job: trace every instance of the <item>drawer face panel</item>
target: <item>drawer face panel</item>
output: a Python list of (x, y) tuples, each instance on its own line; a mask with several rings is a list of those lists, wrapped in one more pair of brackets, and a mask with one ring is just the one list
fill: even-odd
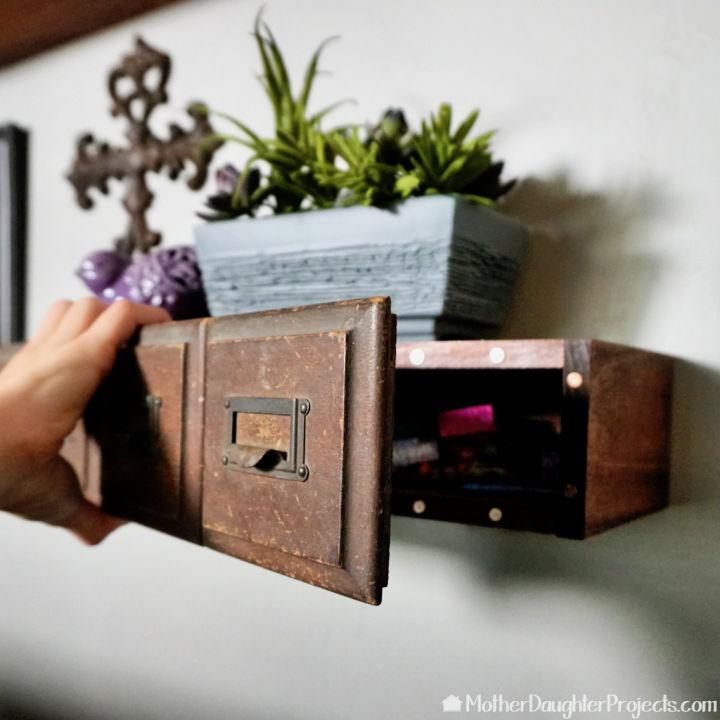
[(102, 409), (103, 461), (102, 486), (103, 503), (109, 512), (125, 515), (138, 511), (176, 520), (180, 514), (181, 494), (183, 431), (183, 385), (186, 347), (182, 344), (165, 346), (141, 346), (120, 353), (106, 390)]
[[(84, 493), (109, 512), (292, 577), (371, 604), (378, 604), (387, 581), (391, 492), (390, 467), (395, 361), (395, 322), (387, 298), (372, 298), (238, 316), (172, 322), (144, 327), (118, 355), (115, 365), (87, 407), (84, 420), (62, 450), (79, 473)], [(0, 364), (12, 355), (14, 347), (0, 351)]]
[(387, 573), (390, 500), (389, 465), (394, 368), (394, 319), (385, 299), (372, 299), (208, 320), (205, 349), (205, 415), (202, 517), (202, 540), (204, 545), (284, 574), (370, 603), (379, 604)]
[[(203, 527), (245, 540), (330, 565), (339, 565), (341, 560), (342, 481), (345, 410), (346, 333), (320, 333), (285, 337), (212, 342), (207, 346), (206, 439)], [(307, 404), (302, 453), (306, 476), (299, 477), (272, 472), (288, 458), (290, 440), (298, 420), (292, 413), (291, 403), (297, 400)], [(256, 448), (257, 452), (243, 462), (235, 448)], [(231, 400), (266, 398), (281, 402), (245, 404)], [(265, 410), (261, 413), (240, 411), (243, 407)]]
[(203, 402), (201, 325), (199, 321), (184, 321), (145, 327), (136, 341), (119, 353), (113, 370), (94, 397), (85, 417), (90, 442), (88, 446), (89, 497), (96, 496), (108, 512), (196, 542), (200, 541), (201, 454)]

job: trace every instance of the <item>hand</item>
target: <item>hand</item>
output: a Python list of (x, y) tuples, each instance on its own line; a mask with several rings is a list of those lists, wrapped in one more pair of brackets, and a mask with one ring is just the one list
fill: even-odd
[(76, 302), (60, 301), (51, 306), (36, 335), (8, 363), (0, 374), (0, 508), (29, 519), (42, 521), (69, 529), (90, 544), (99, 542), (123, 522), (105, 514), (83, 497), (76, 474), (68, 462), (59, 455), (64, 439), (72, 432), (94, 392), (113, 366), (117, 352), (140, 325), (166, 321), (171, 318), (164, 310), (121, 300), (108, 305), (91, 298)]

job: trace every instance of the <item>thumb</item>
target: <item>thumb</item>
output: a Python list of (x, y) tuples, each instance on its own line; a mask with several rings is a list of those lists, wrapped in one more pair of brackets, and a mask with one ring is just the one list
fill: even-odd
[(76, 473), (68, 461), (58, 455), (42, 465), (23, 483), (16, 483), (16, 498), (5, 508), (28, 519), (39, 521), (68, 529), (85, 542), (89, 544), (97, 544), (124, 522), (108, 515), (83, 497)]

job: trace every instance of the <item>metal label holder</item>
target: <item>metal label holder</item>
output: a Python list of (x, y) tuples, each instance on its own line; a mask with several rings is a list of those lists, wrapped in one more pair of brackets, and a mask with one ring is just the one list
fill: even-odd
[[(306, 418), (310, 410), (310, 401), (304, 398), (227, 397), (224, 401), (226, 412), (226, 444), (221, 460), (228, 469), (274, 478), (304, 482), (309, 478), (309, 469), (305, 462), (305, 429)], [(287, 457), (283, 459), (279, 452), (269, 448), (258, 456), (262, 448), (250, 448), (236, 443), (235, 431), (237, 415), (242, 413), (290, 416), (290, 433)], [(266, 467), (263, 463), (269, 458), (275, 462)]]

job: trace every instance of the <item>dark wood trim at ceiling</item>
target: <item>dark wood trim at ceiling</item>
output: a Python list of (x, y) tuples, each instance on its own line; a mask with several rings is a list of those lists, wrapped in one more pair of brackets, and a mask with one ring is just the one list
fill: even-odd
[(119, 22), (149, 11), (178, 2), (180, 0), (1, 0), (0, 5), (0, 68)]

